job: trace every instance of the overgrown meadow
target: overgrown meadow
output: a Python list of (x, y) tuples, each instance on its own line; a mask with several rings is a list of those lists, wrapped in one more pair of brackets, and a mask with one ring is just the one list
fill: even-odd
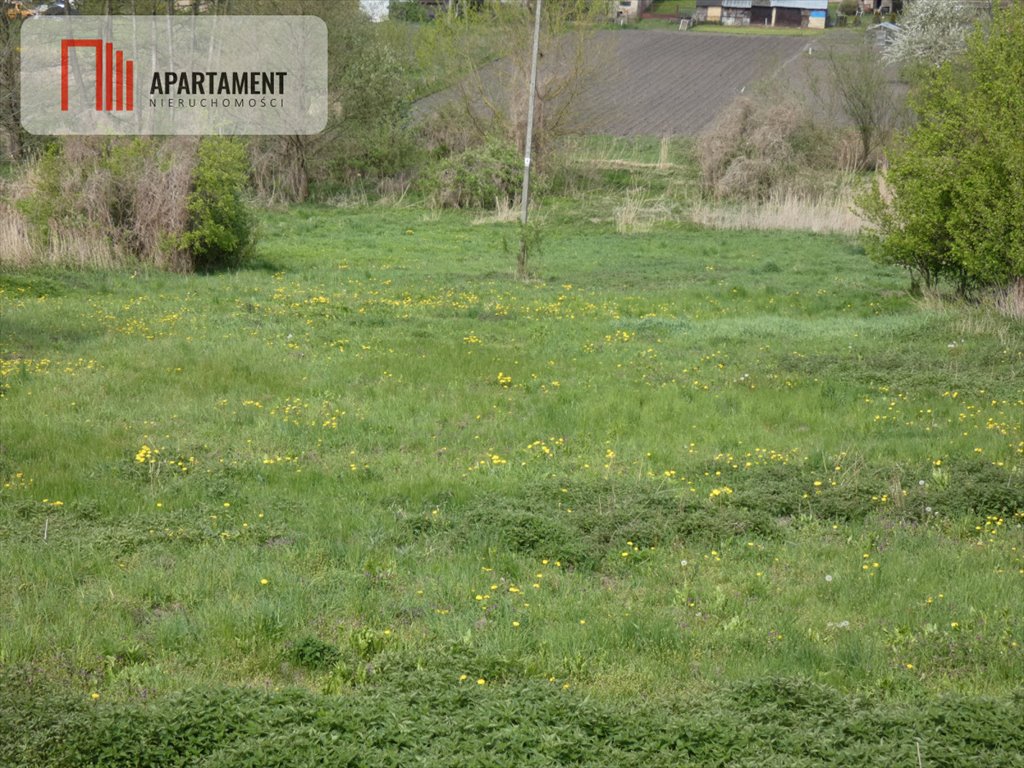
[(905, 274), (872, 265), (853, 239), (805, 234), (717, 232), (666, 223), (645, 234), (618, 235), (612, 222), (549, 209), (531, 283), (512, 280), (517, 226), (410, 208), (301, 208), (265, 215), (259, 264), (218, 275), (10, 270), (0, 275), (0, 668), (0, 765), (529, 765), (1024, 765), (1024, 327), (982, 308), (921, 302), (907, 295)]

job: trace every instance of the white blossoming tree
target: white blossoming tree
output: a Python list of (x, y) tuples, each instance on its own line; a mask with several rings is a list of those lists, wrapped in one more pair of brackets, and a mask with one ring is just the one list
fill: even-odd
[(965, 51), (967, 35), (978, 16), (981, 4), (964, 0), (914, 0), (906, 5), (901, 19), (899, 31), (894, 40), (887, 48), (884, 55), (891, 62), (903, 64), (919, 64), (937, 66)]

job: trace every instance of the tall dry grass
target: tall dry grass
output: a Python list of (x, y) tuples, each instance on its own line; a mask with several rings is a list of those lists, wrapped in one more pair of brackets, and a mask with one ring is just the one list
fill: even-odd
[(645, 189), (635, 187), (627, 190), (622, 204), (615, 208), (613, 216), (617, 232), (624, 234), (631, 234), (649, 232), (656, 224), (668, 221), (673, 218), (671, 207), (664, 197), (652, 197)]
[[(42, 172), (40, 163), (26, 168), (18, 177), (5, 183), (0, 193), (0, 264), (21, 267), (39, 265), (84, 268), (115, 268), (140, 263), (180, 272), (192, 270), (191, 256), (173, 242), (187, 229), (189, 213), (187, 206), (196, 160), (197, 139), (190, 137), (168, 139), (133, 152), (130, 142), (111, 145), (107, 140), (93, 137), (67, 137), (62, 143), (59, 177), (53, 178), (53, 170)], [(44, 229), (19, 211), (18, 201), (53, 201)], [(112, 148), (124, 151), (122, 169), (112, 172), (108, 158)], [(46, 172), (50, 174), (49, 184), (42, 183)]]
[(16, 209), (9, 205), (0, 204), (0, 266), (23, 268), (38, 266), (50, 266), (84, 268), (113, 268), (125, 265), (130, 260), (105, 237), (93, 227), (72, 226), (61, 222), (51, 223), (48, 241), (44, 244), (34, 242), (24, 216)]
[(22, 215), (14, 208), (0, 201), (0, 266), (6, 266), (27, 267), (34, 262), (34, 251), (30, 240), (28, 227)]
[(509, 223), (517, 221), (521, 215), (521, 200), (518, 198), (510, 199), (506, 197), (495, 197), (495, 207), (493, 211), (475, 218), (470, 223), (474, 225), (481, 225), (499, 223)]
[(855, 211), (853, 202), (854, 192), (850, 186), (845, 186), (837, 192), (818, 195), (808, 195), (792, 191), (774, 192), (763, 202), (726, 203), (701, 200), (694, 205), (691, 211), (691, 217), (694, 223), (716, 229), (793, 230), (854, 235), (860, 232), (865, 222)]
[(1024, 278), (1019, 278), (1006, 288), (996, 292), (993, 301), (995, 307), (1000, 313), (1013, 318), (1024, 320)]

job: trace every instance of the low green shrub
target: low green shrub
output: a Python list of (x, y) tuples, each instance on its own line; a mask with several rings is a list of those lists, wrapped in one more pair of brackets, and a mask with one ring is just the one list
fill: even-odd
[(483, 144), (438, 161), (425, 175), (425, 190), (432, 204), (439, 208), (470, 208), (493, 209), (501, 205), (510, 205), (521, 189), (523, 181), (522, 160), (514, 148), (506, 142), (496, 139), (490, 139)]
[(341, 660), (342, 654), (338, 648), (315, 637), (305, 637), (293, 644), (289, 650), (288, 657), (295, 664), (301, 667), (312, 670), (322, 670), (329, 669)]
[(966, 55), (937, 67), (927, 67), (924, 83), (916, 89), (912, 101), (920, 120), (901, 137), (891, 157), (884, 187), (873, 188), (858, 201), (873, 229), (868, 240), (873, 258), (881, 262), (906, 267), (914, 280), (933, 288), (941, 279), (954, 283), (962, 294), (978, 286), (1024, 284), (1024, 165), (1021, 161), (1020, 127), (1024, 118), (1024, 98), (1020, 85), (1024, 72), (1024, 8), (1017, 2), (996, 13), (990, 29), (978, 28), (969, 38)]
[(193, 268), (201, 270), (240, 266), (251, 254), (255, 239), (255, 220), (244, 198), (248, 169), (248, 163), (244, 146), (236, 140), (220, 137), (208, 137), (200, 141), (192, 188), (187, 198), (188, 228), (177, 242), (190, 254)]
[(416, 0), (394, 0), (390, 5), (388, 14), (390, 19), (394, 21), (417, 22), (424, 22), (430, 20), (429, 14), (423, 4)]

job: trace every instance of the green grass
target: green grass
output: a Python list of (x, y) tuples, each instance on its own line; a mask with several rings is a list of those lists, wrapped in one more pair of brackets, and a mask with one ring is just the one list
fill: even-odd
[(684, 11), (691, 11), (695, 9), (696, 5), (695, 0), (656, 0), (650, 8), (650, 12), (661, 14), (678, 14)]
[(1024, 579), (1023, 328), (979, 307), (928, 307), (906, 296), (904, 275), (872, 265), (853, 240), (798, 234), (728, 233), (665, 225), (645, 235), (620, 236), (598, 210), (550, 204), (533, 283), (511, 280), (516, 225), (471, 225), (471, 214), (428, 214), (419, 208), (300, 209), (264, 214), (260, 264), (250, 269), (210, 276), (43, 271), (1, 273), (0, 616), (0, 764), (111, 765), (160, 764), (306, 764), (318, 756), (385, 764), (395, 756), (469, 766), (486, 750), (518, 764), (728, 764), (829, 765), (914, 764), (916, 738), (934, 764), (1020, 765), (1024, 627), (1019, 598)]

